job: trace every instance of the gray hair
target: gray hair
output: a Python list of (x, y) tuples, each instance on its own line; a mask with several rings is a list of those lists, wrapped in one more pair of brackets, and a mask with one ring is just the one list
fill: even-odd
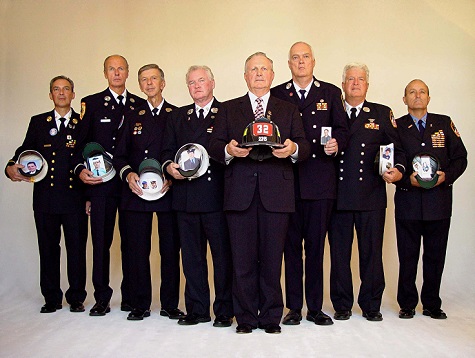
[(366, 82), (370, 83), (369, 82), (369, 70), (366, 64), (356, 62), (352, 62), (350, 63), (349, 63), (344, 67), (342, 77), (342, 82), (345, 82), (346, 80), (346, 75), (347, 71), (353, 68), (357, 68), (362, 70), (365, 71), (366, 75)]
[(404, 90), (404, 96), (408, 95), (407, 94), (407, 87), (412, 83), (416, 81), (419, 81), (423, 83), (427, 89), (427, 95), (429, 95), (429, 89), (427, 84), (423, 81), (419, 79), (413, 79), (413, 80), (409, 82), (406, 86)]
[(209, 80), (212, 81), (214, 80), (214, 76), (211, 70), (208, 66), (202, 65), (192, 65), (194, 66), (190, 66), (186, 74), (185, 80), (186, 78), (186, 82), (188, 85), (188, 78), (191, 72), (199, 70), (204, 70), (207, 74)]
[(161, 80), (165, 80), (165, 76), (163, 71), (158, 65), (154, 64), (149, 64), (142, 66), (138, 71), (138, 77), (139, 77), (141, 73), (147, 70), (153, 69), (157, 69), (159, 71)]
[(305, 45), (309, 47), (311, 52), (312, 58), (315, 59), (314, 52), (313, 53), (313, 49), (308, 43), (301, 41), (297, 41), (299, 42), (296, 42), (290, 47), (288, 55), (288, 59), (291, 60), (291, 50), (294, 46), (298, 44), (301, 44)]
[(263, 56), (267, 58), (270, 62), (271, 64), (271, 68), (273, 72), (273, 61), (268, 57), (267, 56), (264, 52), (260, 52), (260, 51), (251, 55), (246, 59), (245, 63), (244, 72), (246, 72), (246, 67), (248, 62), (254, 57), (259, 56)]

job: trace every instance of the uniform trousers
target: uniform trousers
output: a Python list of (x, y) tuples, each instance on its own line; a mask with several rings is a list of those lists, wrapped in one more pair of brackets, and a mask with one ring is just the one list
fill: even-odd
[[(123, 255), (127, 256), (126, 276), (130, 282), (131, 303), (133, 308), (144, 310), (150, 309), (152, 298), (152, 288), (150, 266), (150, 260), (151, 244), (153, 212), (142, 212), (125, 210), (120, 213), (123, 218), (123, 225), (124, 235), (121, 239), (125, 238)], [(160, 297), (161, 307), (165, 309), (177, 308), (179, 299), (180, 263), (180, 247), (175, 212), (157, 212), (158, 220), (159, 248), (161, 260), (161, 274)]]
[(401, 308), (410, 309), (414, 309), (418, 303), (418, 292), (416, 286), (416, 282), (417, 270), (420, 252), (421, 240), (423, 245), (422, 265), (423, 273), (423, 283), (421, 293), (421, 301), (424, 309), (435, 310), (440, 309), (442, 302), (439, 295), (446, 254), (450, 222), (450, 218), (430, 221), (418, 220), (410, 220), (396, 219), (397, 246), (400, 266), (399, 274), (397, 300)]
[(325, 239), (334, 203), (334, 200), (326, 199), (324, 200), (298, 200), (296, 204), (296, 212), (291, 214), (287, 240), (286, 240), (284, 249), (285, 269), (286, 307), (293, 310), (300, 310), (303, 306), (303, 282), (304, 274), (303, 270), (302, 245), (302, 240), (305, 241), (304, 247), (305, 253), (305, 296), (308, 309), (312, 311), (318, 311), (322, 309), (323, 299), (323, 263)]
[(60, 263), (61, 249), (60, 245), (61, 235), (61, 227), (63, 228), (67, 259), (67, 271), (69, 287), (65, 294), (66, 299), (68, 303), (77, 302), (84, 302), (86, 295), (85, 284), (86, 286), (86, 255), (87, 229), (87, 216), (85, 212), (64, 214), (53, 214), (34, 211), (34, 215), (37, 233), (40, 259), (40, 286), (42, 294), (45, 298), (45, 302), (58, 304), (62, 303), (63, 295), (60, 285)]
[(226, 211), (229, 227), (233, 265), (233, 303), (235, 316), (238, 324), (249, 324), (253, 326), (272, 324), (279, 324), (282, 316), (283, 306), (282, 288), (280, 282), (284, 244), (287, 233), (289, 220), (289, 213), (268, 212), (261, 203), (258, 188), (248, 209), (244, 211)]
[(335, 211), (331, 220), (329, 232), (329, 240), (331, 255), (330, 294), (334, 309), (338, 311), (351, 310), (354, 303), (351, 267), (351, 260), (353, 237), (355, 227), (358, 241), (359, 265), (361, 283), (358, 298), (358, 304), (364, 312), (376, 312), (380, 310), (382, 296), (385, 286), (382, 258), (382, 251), (385, 217), (385, 209), (370, 211)]
[(185, 294), (185, 301), (187, 314), (194, 314), (202, 316), (210, 316), (210, 291), (208, 281), (207, 244), (209, 242), (213, 265), (214, 273), (215, 301), (214, 299), (213, 310), (216, 316), (220, 315), (233, 316), (232, 297), (232, 262), (230, 245), (225, 215), (222, 211), (206, 213), (190, 213), (178, 211), (177, 215), (182, 255), (183, 270), (186, 279)]
[[(95, 196), (90, 198), (91, 204), (90, 220), (93, 252), (93, 259), (92, 280), (94, 287), (94, 296), (97, 301), (110, 301), (113, 291), (109, 284), (110, 280), (110, 250), (113, 240), (116, 217), (117, 210), (120, 198), (112, 196)], [(122, 296), (124, 301), (124, 292)]]

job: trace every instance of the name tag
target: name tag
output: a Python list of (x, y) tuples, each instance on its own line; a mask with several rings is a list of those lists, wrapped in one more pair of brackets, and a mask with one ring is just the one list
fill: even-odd
[(99, 121), (103, 123), (111, 122), (111, 119), (105, 118), (104, 118)]

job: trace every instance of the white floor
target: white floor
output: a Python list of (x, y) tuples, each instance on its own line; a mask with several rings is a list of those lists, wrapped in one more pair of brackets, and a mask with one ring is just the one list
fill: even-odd
[[(15, 299), (5, 292), (0, 299), (0, 357), (287, 357), (292, 356), (331, 357), (475, 357), (475, 306), (471, 297), (465, 297), (461, 294), (445, 297), (444, 309), (450, 317), (446, 320), (435, 320), (422, 315), (419, 307), (415, 318), (410, 320), (398, 319), (396, 304), (383, 305), (382, 313), (385, 319), (381, 322), (369, 322), (362, 318), (359, 309), (355, 309), (353, 317), (348, 321), (336, 321), (333, 326), (321, 327), (304, 320), (300, 326), (283, 326), (281, 335), (271, 335), (259, 330), (247, 335), (235, 334), (235, 324), (230, 328), (214, 328), (211, 323), (185, 327), (177, 325), (175, 321), (162, 317), (158, 313), (159, 307), (153, 307), (152, 316), (142, 321), (126, 321), (126, 313), (119, 311), (117, 299), (113, 301), (112, 311), (104, 317), (89, 317), (88, 311), (93, 303), (88, 299), (85, 313), (71, 313), (67, 305), (55, 313), (40, 314), (39, 309), (43, 302), (39, 299), (33, 298)], [(330, 307), (324, 308), (329, 313), (334, 314)]]

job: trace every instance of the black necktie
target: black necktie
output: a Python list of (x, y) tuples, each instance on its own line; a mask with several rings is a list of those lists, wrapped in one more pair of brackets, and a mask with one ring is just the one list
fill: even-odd
[(124, 97), (121, 95), (120, 95), (117, 97), (118, 103), (119, 108), (123, 108), (124, 106), (123, 101)]
[(159, 108), (154, 108), (152, 111), (152, 115), (155, 116), (157, 115), (158, 109)]
[(421, 139), (424, 135), (424, 133), (425, 129), (423, 124), (423, 120), (421, 119), (420, 118), (417, 124), (419, 131), (421, 135)]
[(66, 119), (67, 118), (62, 117), (58, 119), (61, 121), (60, 129), (60, 133), (61, 132), (66, 129), (65, 123)]
[(304, 103), (305, 99), (306, 90), (299, 90), (300, 94), (301, 94), (299, 102), (299, 107), (302, 107)]
[(204, 120), (204, 109), (202, 108), (199, 110), (199, 114), (198, 119), (200, 120)]
[(99, 171), (100, 170), (96, 169), (96, 175), (99, 176)]
[(357, 117), (356, 115), (357, 109), (355, 108), (351, 108), (350, 125), (350, 126), (355, 122)]

